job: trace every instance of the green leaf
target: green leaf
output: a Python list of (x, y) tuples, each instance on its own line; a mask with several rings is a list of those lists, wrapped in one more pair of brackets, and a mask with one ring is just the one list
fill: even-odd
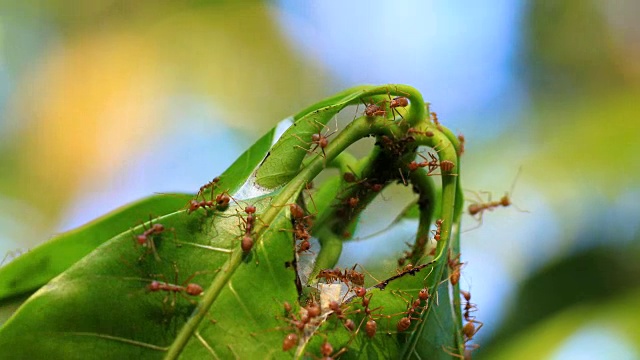
[[(213, 216), (202, 211), (188, 215), (183, 210), (154, 221), (174, 230), (162, 233), (153, 240), (161, 261), (157, 261), (147, 248), (134, 246), (133, 235), (143, 232), (143, 226), (122, 234), (102, 245), (63, 274), (42, 288), (28, 300), (0, 331), (0, 348), (6, 358), (83, 358), (88, 354), (100, 358), (161, 358), (184, 328), (183, 324), (196, 307), (198, 298), (181, 293), (150, 292), (147, 288), (153, 280), (185, 285), (184, 281), (199, 284), (208, 292), (207, 284), (214, 283), (217, 277), (230, 275), (222, 268), (233, 259), (232, 253), (238, 250), (241, 236), (240, 215), (245, 203)], [(222, 289), (208, 315), (198, 327), (197, 335), (193, 334), (183, 353), (189, 359), (212, 350), (221, 357), (238, 356), (242, 358), (262, 357), (270, 348), (274, 353), (280, 346), (281, 335), (264, 331), (279, 324), (275, 318), (277, 301), (296, 301), (295, 270), (284, 265), (293, 259), (292, 234), (286, 230), (291, 222), (281, 214), (264, 234), (265, 241), (259, 242)], [(271, 197), (246, 202), (256, 205), (260, 214), (269, 204)], [(234, 339), (231, 349), (220, 338)], [(264, 307), (265, 299), (273, 307)], [(252, 333), (261, 334), (254, 339)]]
[[(270, 152), (270, 156), (260, 168), (257, 173), (257, 183), (269, 189), (273, 189), (284, 184), (296, 176), (299, 171), (300, 167), (305, 156), (313, 150), (321, 153), (321, 149), (314, 149), (314, 145), (311, 141), (312, 135), (320, 132), (324, 133), (328, 133), (325, 127), (328, 121), (340, 111), (341, 107), (335, 106), (331, 106), (315, 112), (306, 116), (292, 124), (286, 131), (281, 138), (273, 147)], [(272, 159), (278, 159), (273, 162)]]
[(0, 269), (0, 300), (37, 289), (81, 259), (107, 240), (129, 229), (133, 226), (149, 219), (150, 214), (156, 216), (172, 212), (184, 206), (191, 199), (192, 195), (180, 194), (164, 194), (147, 198), (116, 210), (77, 229), (59, 235), (38, 247), (20, 256)]
[(430, 359), (451, 359), (451, 353), (456, 353), (455, 340), (455, 327), (453, 315), (454, 311), (449, 292), (450, 291), (448, 281), (437, 287), (437, 305), (435, 301), (431, 303), (431, 310), (424, 319), (422, 323), (418, 324), (416, 331), (413, 335), (418, 340), (414, 342), (408, 342), (409, 346), (404, 350), (405, 358), (410, 359), (418, 359), (426, 357)]

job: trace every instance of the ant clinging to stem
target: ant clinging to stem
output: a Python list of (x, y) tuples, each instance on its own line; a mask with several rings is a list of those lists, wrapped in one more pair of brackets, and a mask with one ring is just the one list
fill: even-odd
[[(335, 130), (332, 130), (324, 124), (314, 119), (313, 120), (318, 128), (318, 132), (311, 135), (311, 141), (309, 142), (304, 140), (296, 134), (292, 135), (302, 142), (309, 145), (309, 149), (299, 145), (294, 146), (305, 151), (310, 154), (315, 154), (316, 149), (320, 148), (323, 157), (326, 161), (326, 157), (325, 148), (328, 146), (329, 142), (328, 138), (338, 132), (337, 116), (335, 119), (336, 123), (336, 127)], [(324, 135), (322, 132), (322, 128), (326, 129)]]

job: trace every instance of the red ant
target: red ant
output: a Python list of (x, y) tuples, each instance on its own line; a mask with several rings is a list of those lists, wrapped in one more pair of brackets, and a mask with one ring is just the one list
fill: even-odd
[(423, 135), (429, 137), (433, 137), (434, 135), (434, 134), (431, 130), (421, 131), (415, 128), (410, 128), (407, 130), (407, 134), (418, 134)]
[(452, 259), (451, 259), (449, 254), (448, 265), (451, 270), (450, 281), (453, 286), (457, 285), (459, 281), (461, 274), (461, 267), (466, 263), (461, 263), (459, 259), (460, 259), (461, 254), (458, 254), (457, 256)]
[(437, 169), (439, 165), (438, 159), (430, 152), (427, 153), (428, 157), (429, 155), (430, 160), (423, 156), (423, 155), (419, 153), (417, 154), (425, 160), (426, 161), (424, 161), (420, 163), (416, 163), (417, 166), (422, 167), (428, 167), (428, 170), (427, 175), (431, 175), (435, 169)]
[[(389, 318), (396, 315), (406, 315), (401, 318), (396, 324), (396, 328), (398, 332), (403, 332), (407, 330), (411, 325), (412, 321), (421, 321), (421, 319), (414, 317), (414, 314), (421, 314), (426, 308), (428, 304), (429, 294), (427, 288), (424, 288), (419, 291), (418, 298), (407, 301), (406, 299), (402, 298), (407, 304), (407, 310), (401, 313), (392, 315), (387, 315), (388, 319)], [(421, 305), (424, 300), (425, 304)]]
[(134, 237), (137, 243), (142, 246), (147, 247), (147, 252), (141, 256), (139, 260), (142, 260), (147, 253), (152, 252), (154, 256), (157, 261), (162, 261), (157, 253), (157, 249), (153, 238), (154, 236), (162, 233), (167, 230), (173, 232), (175, 238), (175, 231), (172, 229), (166, 229), (164, 225), (157, 223), (154, 225), (150, 216), (149, 226), (148, 229), (143, 222), (142, 225), (144, 229), (143, 233), (138, 235)]
[[(481, 329), (484, 324), (473, 317), (469, 314), (477, 309), (476, 305), (470, 302), (471, 298), (471, 293), (462, 290), (460, 291), (466, 302), (464, 306), (464, 318), (467, 323), (463, 326), (462, 331), (465, 338), (465, 355), (469, 350), (469, 353), (475, 349), (478, 348), (478, 344), (472, 345), (466, 345), (467, 342), (473, 339), (474, 335)], [(477, 323), (479, 326), (475, 327)]]
[(244, 253), (246, 254), (250, 252), (254, 244), (254, 241), (252, 236), (252, 232), (255, 225), (256, 215), (255, 217), (256, 207), (252, 205), (245, 206), (245, 212), (247, 215), (246, 219), (240, 218), (244, 221), (245, 233), (241, 241), (241, 247)]
[(461, 156), (463, 153), (464, 155), (465, 147), (465, 138), (463, 134), (459, 134), (458, 136), (459, 144), (458, 154), (456, 155)]
[(367, 178), (360, 180), (358, 178), (354, 172), (345, 172), (343, 175), (343, 179), (346, 183), (350, 183), (353, 186), (362, 184), (363, 187), (370, 190), (374, 192), (380, 192), (384, 188), (385, 184), (369, 182)]
[(483, 200), (476, 192), (475, 194), (478, 201), (473, 202), (469, 205), (468, 210), (469, 214), (478, 220), (479, 225), (469, 230), (474, 229), (478, 227), (482, 224), (483, 215), (485, 211), (491, 211), (496, 208), (501, 206), (506, 207), (513, 205), (518, 211), (525, 212), (529, 211), (519, 209), (516, 205), (512, 203), (510, 197), (513, 192), (516, 182), (520, 173), (520, 169), (517, 175), (512, 184), (510, 191), (505, 193), (500, 200), (494, 201), (491, 200), (491, 193), (487, 192), (482, 192), (488, 194), (488, 198), (486, 202), (483, 202)]
[(389, 106), (390, 108), (405, 107), (409, 105), (409, 101), (408, 98), (404, 97), (395, 97), (395, 98), (391, 100)]
[(392, 99), (390, 95), (388, 94), (390, 100), (389, 101), (389, 107), (393, 113), (398, 115), (403, 119), (405, 118), (396, 110), (400, 107), (404, 108), (408, 106), (409, 104), (409, 99), (406, 97), (402, 96), (398, 96)]
[(434, 233), (434, 239), (435, 241), (439, 241), (441, 238), (441, 228), (444, 220), (442, 219), (437, 219), (435, 223), (436, 225), (436, 230), (431, 231)]
[[(299, 140), (305, 143), (310, 145), (309, 149), (303, 147), (298, 145), (295, 146), (306, 151), (310, 154), (314, 154), (316, 149), (320, 148), (320, 149), (326, 161), (326, 157), (325, 148), (328, 146), (329, 142), (328, 138), (334, 134), (338, 131), (337, 118), (336, 119), (336, 129), (332, 131), (324, 124), (321, 123), (315, 120), (316, 124), (323, 126), (319, 128), (317, 133), (312, 134), (311, 139), (311, 143), (304, 140), (297, 135), (293, 135)], [(322, 134), (322, 127), (326, 128), (325, 134)]]
[(321, 344), (320, 351), (322, 355), (322, 360), (332, 360), (347, 351), (347, 348), (343, 348), (338, 351), (334, 354), (333, 347), (326, 339), (322, 345)]
[[(312, 226), (312, 222), (313, 214), (305, 215), (305, 211), (300, 205), (293, 203), (295, 204), (288, 204), (289, 208), (290, 214), (293, 224), (293, 231), (295, 240), (301, 240), (301, 241), (297, 248), (296, 253), (300, 254), (304, 252), (310, 251), (311, 245), (309, 241), (311, 235), (308, 229)], [(285, 205), (276, 205), (279, 206), (287, 206)]]
[(214, 207), (214, 202), (210, 200), (206, 200), (198, 201), (194, 199), (192, 199), (189, 203), (189, 207), (187, 211), (188, 215), (189, 214), (201, 208)]
[[(175, 307), (176, 298), (176, 294), (179, 294), (192, 303), (195, 304), (193, 300), (186, 296), (187, 295), (194, 297), (202, 294), (203, 288), (199, 285), (195, 283), (189, 283), (193, 278), (202, 272), (196, 272), (184, 281), (181, 285), (173, 284), (166, 282), (162, 282), (155, 280), (150, 283), (146, 288), (151, 292), (165, 291), (173, 296), (171, 307)], [(175, 277), (175, 283), (178, 283), (178, 270), (176, 265), (174, 263)], [(165, 304), (169, 296), (166, 296), (162, 303)]]
[(357, 264), (355, 265), (354, 265), (352, 269), (345, 269), (344, 272), (344, 279), (351, 282), (352, 284), (360, 286), (364, 286), (364, 274), (359, 272), (355, 270)]
[(386, 116), (386, 111), (384, 108), (384, 104), (385, 104), (387, 100), (383, 100), (378, 103), (383, 103), (383, 107), (373, 102), (369, 103), (364, 102), (364, 100), (360, 98), (361, 102), (365, 105), (364, 115), (368, 117)]
[(411, 304), (406, 313), (404, 313), (408, 316), (403, 317), (398, 321), (397, 326), (397, 331), (400, 332), (406, 331), (411, 325), (411, 322), (415, 320), (422, 320), (419, 318), (412, 317), (413, 313), (417, 312), (418, 308), (422, 307), (420, 299), (415, 299)]
[(464, 307), (464, 317), (467, 322), (469, 322), (475, 319), (476, 318), (470, 315), (471, 312), (475, 312), (477, 309), (476, 305), (470, 302), (471, 298), (471, 296), (470, 292), (460, 290), (460, 292), (466, 301)]
[(438, 121), (438, 116), (436, 112), (431, 112), (432, 121), (433, 121), (436, 126), (440, 126), (439, 119)]
[(342, 275), (341, 271), (337, 268), (335, 269), (324, 269), (320, 270), (316, 278), (321, 279), (325, 279), (325, 282), (330, 284), (341, 279)]
[(219, 211), (225, 211), (229, 206), (230, 198), (229, 194), (223, 193), (217, 195), (215, 201), (211, 200), (204, 200), (198, 201), (194, 199), (189, 202), (189, 207), (187, 213), (189, 214), (201, 208), (205, 209), (210, 208), (215, 208)]
[(196, 196), (197, 199), (200, 196), (204, 196), (204, 192), (208, 189), (212, 189), (216, 187), (218, 182), (220, 181), (220, 177), (215, 177), (214, 179), (206, 184), (201, 186)]
[(317, 276), (317, 278), (324, 278), (326, 283), (332, 283), (339, 280), (348, 285), (350, 284), (359, 286), (353, 289), (356, 293), (356, 296), (361, 297), (367, 292), (362, 286), (364, 286), (364, 274), (357, 271), (355, 269), (358, 264), (356, 264), (350, 269), (344, 269), (343, 273), (339, 268), (331, 269), (322, 269)]

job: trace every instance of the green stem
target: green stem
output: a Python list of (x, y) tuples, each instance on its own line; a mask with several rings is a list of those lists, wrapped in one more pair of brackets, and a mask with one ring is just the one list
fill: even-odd
[(354, 87), (341, 92), (334, 95), (306, 108), (295, 115), (295, 121), (315, 111), (338, 104), (343, 101), (345, 102), (340, 105), (342, 109), (347, 106), (360, 104), (362, 98), (369, 97), (376, 95), (406, 96), (412, 105), (410, 105), (405, 118), (411, 125), (423, 121), (426, 117), (426, 109), (424, 101), (421, 94), (414, 88), (406, 85), (396, 84), (387, 84), (389, 85), (376, 86), (366, 85)]
[[(441, 238), (436, 247), (436, 256), (431, 262), (435, 262), (432, 274), (426, 281), (431, 293), (436, 292), (447, 266), (447, 259), (444, 255), (448, 250), (451, 239), (451, 233), (454, 217), (454, 209), (456, 201), (458, 176), (455, 176), (451, 173), (443, 172), (441, 178), (442, 183), (441, 216), (443, 223), (441, 227)], [(428, 124), (425, 130), (429, 130), (433, 132), (433, 136), (429, 137), (422, 135), (416, 135), (416, 144), (440, 148), (439, 155), (441, 161), (448, 160), (454, 162), (454, 168), (453, 172), (457, 172), (458, 168), (456, 149), (452, 146), (447, 146), (450, 142), (446, 135), (441, 132), (432, 124)], [(416, 330), (411, 336), (405, 347), (404, 351), (405, 355), (413, 351), (421, 337), (427, 321), (423, 321), (417, 324)], [(422, 219), (423, 215), (421, 213), (421, 220), (419, 224), (418, 235), (428, 233), (430, 224), (426, 223)], [(424, 318), (425, 320), (431, 312), (431, 307), (428, 307)], [(413, 184), (421, 189), (422, 184), (418, 182)], [(424, 191), (429, 191), (425, 187)]]
[[(461, 223), (461, 219), (464, 207), (464, 194), (460, 183), (461, 181), (460, 176), (457, 177), (457, 194), (454, 209), (454, 218), (455, 236), (454, 236), (450, 247), (451, 251), (451, 257), (454, 258), (460, 255), (460, 245)], [(456, 342), (456, 346), (460, 354), (464, 353), (465, 346), (462, 333), (463, 319), (461, 305), (460, 288), (460, 284), (458, 281), (453, 287), (452, 291), (455, 321), (455, 325), (454, 334)], [(453, 134), (450, 130), (442, 126), (439, 127), (442, 132), (451, 142), (456, 150), (456, 154), (460, 154), (460, 143), (458, 137)], [(458, 158), (458, 164), (457, 171), (459, 175), (461, 173), (460, 169), (461, 165)]]
[(418, 205), (420, 213), (419, 224), (419, 229), (412, 250), (411, 262), (416, 265), (418, 265), (421, 258), (425, 257), (425, 248), (429, 235), (429, 228), (432, 223), (435, 207), (436, 195), (435, 186), (432, 178), (428, 176), (424, 169), (419, 169), (411, 173), (410, 179), (415, 188), (419, 193)]

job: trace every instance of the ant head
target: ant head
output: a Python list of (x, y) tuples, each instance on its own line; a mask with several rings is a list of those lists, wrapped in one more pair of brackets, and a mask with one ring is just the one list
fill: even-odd
[(313, 133), (315, 134), (312, 134), (312, 141), (315, 142), (319, 142), (322, 138), (321, 134), (317, 133)]
[(252, 205), (248, 205), (250, 206), (245, 207), (245, 212), (248, 214), (254, 214), (256, 211), (256, 207)]
[(467, 302), (471, 300), (471, 293), (463, 290), (460, 290), (460, 292), (464, 298)]
[(189, 206), (188, 213), (190, 213), (197, 210), (200, 206), (200, 204), (199, 202), (195, 200), (191, 200), (189, 203)]

